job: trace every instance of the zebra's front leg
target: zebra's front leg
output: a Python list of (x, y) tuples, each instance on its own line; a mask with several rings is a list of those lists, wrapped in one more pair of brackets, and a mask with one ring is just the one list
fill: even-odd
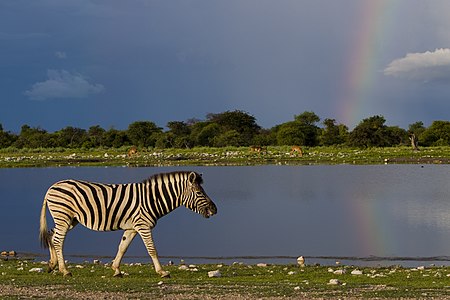
[(168, 271), (164, 271), (159, 261), (158, 256), (153, 240), (151, 230), (150, 228), (146, 229), (138, 229), (138, 233), (139, 233), (150, 256), (153, 262), (156, 273), (157, 273), (162, 277), (170, 277), (170, 273)]
[(120, 264), (122, 259), (130, 244), (136, 235), (138, 233), (134, 230), (125, 230), (122, 237), (121, 242), (120, 242), (117, 254), (113, 262), (112, 267), (112, 268), (115, 272), (113, 276), (122, 276), (120, 269)]

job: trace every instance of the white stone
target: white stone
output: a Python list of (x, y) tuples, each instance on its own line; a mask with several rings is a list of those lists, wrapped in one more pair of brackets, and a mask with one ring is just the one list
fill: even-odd
[(337, 279), (330, 279), (329, 283), (327, 284), (332, 285), (338, 285), (342, 283)]
[(297, 273), (293, 271), (291, 271), (287, 273), (289, 274), (287, 275), (293, 275)]
[(340, 275), (342, 275), (346, 273), (347, 272), (343, 269), (339, 269), (335, 271), (334, 270), (333, 274)]
[(258, 263), (257, 266), (260, 267), (267, 267), (267, 264), (265, 263)]
[(208, 273), (208, 277), (221, 277), (221, 274), (219, 270), (215, 270), (213, 271), (209, 271)]
[(178, 269), (181, 270), (188, 270), (189, 268), (185, 265), (181, 265), (181, 267), (180, 265)]
[(353, 275), (361, 275), (364, 273), (360, 270), (355, 269), (356, 270), (354, 270), (350, 273)]
[(29, 270), (29, 272), (33, 272), (42, 273), (44, 271), (43, 268), (33, 268)]

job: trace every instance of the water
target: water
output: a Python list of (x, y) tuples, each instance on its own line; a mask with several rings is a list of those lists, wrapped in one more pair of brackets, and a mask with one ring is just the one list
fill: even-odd
[[(395, 165), (361, 166), (339, 165), (335, 166), (289, 166), (136, 168), (110, 167), (0, 169), (0, 250), (12, 250), (48, 256), (47, 250), (40, 249), (38, 238), (39, 216), (44, 194), (50, 185), (58, 180), (70, 178), (112, 183), (139, 182), (155, 173), (178, 170), (194, 170), (204, 174), (204, 188), (218, 207), (218, 214), (210, 219), (205, 219), (183, 207), (160, 219), (154, 231), (155, 244), (164, 261), (176, 258), (188, 258), (190, 262), (243, 261), (295, 263), (295, 258), (300, 255), (307, 256), (307, 262), (333, 263), (337, 260), (367, 264), (422, 264), (427, 261), (446, 265), (450, 265), (450, 165)], [(114, 256), (121, 236), (121, 232), (94, 232), (78, 226), (68, 234), (65, 246), (65, 255)], [(126, 256), (145, 262), (150, 261), (140, 238), (136, 237)], [(49, 227), (53, 223), (49, 216)]]

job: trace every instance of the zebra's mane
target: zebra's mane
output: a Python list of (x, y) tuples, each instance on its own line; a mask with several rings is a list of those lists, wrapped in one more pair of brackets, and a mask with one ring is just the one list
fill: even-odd
[(190, 171), (173, 171), (175, 172), (162, 173), (158, 173), (153, 175), (148, 178), (143, 180), (142, 182), (144, 183), (152, 181), (156, 178), (159, 177), (166, 177), (164, 176), (171, 177), (177, 174), (183, 174), (188, 175), (193, 172), (194, 174), (195, 172), (196, 176), (195, 182), (199, 185), (200, 185), (204, 182), (203, 181), (202, 175), (196, 172)]

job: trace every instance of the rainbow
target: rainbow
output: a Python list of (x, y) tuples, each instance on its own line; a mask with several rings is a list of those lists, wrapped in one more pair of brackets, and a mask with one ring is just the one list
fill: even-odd
[(379, 62), (381, 58), (380, 52), (380, 48), (386, 40), (389, 40), (389, 29), (394, 18), (394, 14), (399, 1), (393, 0), (372, 0), (367, 1), (361, 1), (361, 9), (357, 16), (359, 19), (357, 33), (354, 38), (353, 46), (346, 59), (346, 66), (342, 75), (343, 81), (341, 84), (336, 103), (336, 108), (338, 121), (348, 126), (352, 127), (358, 125), (354, 124), (369, 116), (362, 116), (365, 112), (371, 92), (376, 84), (377, 76), (380, 72), (378, 68)]

